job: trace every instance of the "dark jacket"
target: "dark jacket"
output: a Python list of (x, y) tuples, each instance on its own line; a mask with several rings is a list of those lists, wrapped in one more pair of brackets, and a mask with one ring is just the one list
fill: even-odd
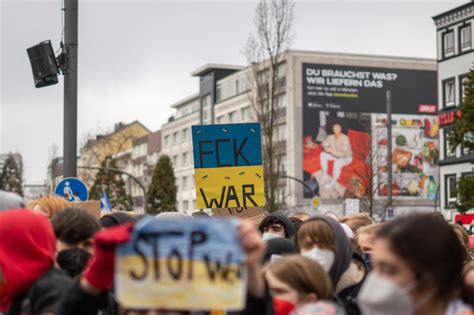
[(15, 315), (25, 313), (31, 315), (37, 315), (43, 313), (53, 313), (62, 297), (64, 296), (64, 292), (70, 288), (73, 282), (71, 278), (67, 276), (64, 272), (55, 268), (52, 268), (37, 280), (33, 284), (27, 292), (27, 293), (16, 298), (13, 302), (7, 314), (10, 315)]

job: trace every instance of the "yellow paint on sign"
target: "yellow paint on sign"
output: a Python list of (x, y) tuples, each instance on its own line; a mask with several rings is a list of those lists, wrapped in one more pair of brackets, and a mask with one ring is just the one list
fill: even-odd
[(263, 165), (256, 166), (234, 167), (206, 168), (195, 169), (196, 190), (197, 196), (196, 202), (198, 208), (225, 208), (265, 206), (263, 171)]

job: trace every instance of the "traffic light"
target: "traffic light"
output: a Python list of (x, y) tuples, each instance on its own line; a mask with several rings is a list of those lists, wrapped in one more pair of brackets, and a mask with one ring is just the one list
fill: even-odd
[(38, 88), (56, 84), (58, 83), (58, 77), (59, 71), (54, 53), (50, 42), (51, 41), (47, 40), (27, 49), (27, 51), (30, 61), (34, 79), (35, 87)]

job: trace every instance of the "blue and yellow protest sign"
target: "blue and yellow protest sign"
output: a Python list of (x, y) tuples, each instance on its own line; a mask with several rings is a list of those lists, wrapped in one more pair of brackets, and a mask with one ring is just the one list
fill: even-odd
[(201, 125), (192, 127), (193, 146), (197, 202), (197, 208), (224, 208), (265, 206), (260, 124), (255, 123), (239, 124)]
[(130, 241), (118, 247), (116, 256), (115, 281), (116, 296), (120, 304), (126, 309), (208, 310), (212, 309), (237, 310), (244, 308), (246, 292), (246, 273), (244, 262), (245, 257), (237, 233), (237, 221), (230, 219), (219, 219), (215, 218), (180, 220), (157, 220), (147, 217), (135, 225)]

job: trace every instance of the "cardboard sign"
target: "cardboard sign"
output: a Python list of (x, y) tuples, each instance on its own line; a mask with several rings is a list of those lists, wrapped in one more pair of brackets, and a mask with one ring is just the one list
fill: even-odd
[(346, 199), (345, 202), (345, 216), (350, 215), (361, 212), (360, 211), (360, 201), (357, 199)]
[(196, 126), (192, 127), (196, 190), (197, 197), (196, 202), (198, 208), (232, 208), (265, 206), (260, 124), (256, 123), (248, 123), (244, 124), (229, 124)]
[(264, 209), (259, 207), (255, 207), (247, 208), (242, 207), (240, 208), (225, 208), (213, 209), (214, 216), (231, 217), (237, 217), (241, 219), (249, 221), (255, 225), (259, 225), (261, 221), (265, 216)]
[(131, 240), (117, 249), (115, 276), (115, 286), (117, 299), (123, 307), (131, 309), (203, 310), (218, 309), (227, 310), (238, 310), (244, 307), (246, 292), (244, 256), (237, 234), (237, 224), (236, 220), (211, 218), (188, 220), (158, 220), (148, 217), (135, 224)]
[(100, 207), (100, 201), (96, 200), (88, 200), (90, 201), (76, 202), (73, 205), (74, 207), (86, 210), (91, 214), (98, 220), (101, 218)]

